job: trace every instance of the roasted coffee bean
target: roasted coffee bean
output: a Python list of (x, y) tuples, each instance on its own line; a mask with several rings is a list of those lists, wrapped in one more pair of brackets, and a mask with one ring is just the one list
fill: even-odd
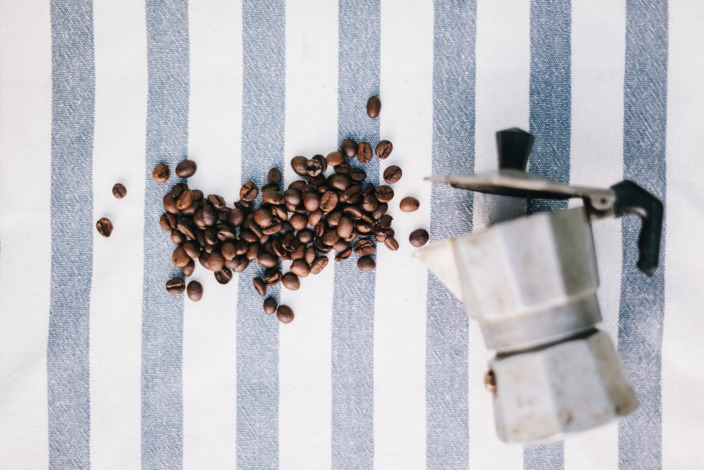
[(199, 261), (200, 263), (204, 268), (209, 269), (209, 267), (208, 260), (210, 255), (206, 252), (202, 251), (199, 257)]
[(267, 286), (272, 286), (278, 284), (281, 280), (282, 275), (280, 270), (274, 268), (270, 268), (265, 270), (264, 274), (264, 278)]
[(211, 270), (216, 272), (221, 270), (224, 266), (225, 260), (221, 254), (217, 252), (214, 252), (209, 255), (208, 260), (208, 264), (207, 268)]
[(340, 218), (340, 219), (337, 225), (337, 232), (340, 237), (345, 238), (349, 236), (352, 232), (354, 228), (354, 222), (348, 217), (344, 216)]
[(262, 228), (262, 231), (265, 236), (270, 236), (276, 234), (280, 232), (282, 227), (282, 224), (278, 219), (274, 218), (271, 223), (267, 226)]
[(175, 215), (168, 213), (164, 213), (160, 218), (159, 222), (162, 229), (166, 232), (170, 232), (175, 229), (177, 225), (177, 221)]
[(307, 176), (307, 167), (308, 159), (303, 156), (295, 156), (291, 161), (291, 166), (295, 173), (300, 176)]
[(326, 191), (321, 197), (319, 206), (323, 213), (323, 214), (327, 214), (336, 208), (339, 200), (337, 193), (333, 191)]
[(234, 242), (230, 241), (221, 244), (220, 251), (225, 260), (230, 260), (234, 259), (237, 255), (237, 251)]
[(261, 278), (257, 277), (253, 279), (253, 283), (255, 288), (257, 292), (260, 296), (264, 297), (266, 296), (267, 288), (266, 282)]
[(169, 213), (174, 214), (178, 214), (179, 210), (177, 206), (177, 200), (168, 192), (163, 198), (163, 205), (165, 210)]
[(340, 164), (335, 166), (333, 171), (337, 174), (347, 175), (351, 171), (351, 167), (349, 163), (347, 162), (343, 162)]
[(326, 157), (326, 161), (328, 165), (334, 167), (344, 162), (345, 161), (345, 157), (343, 153), (339, 151), (329, 153)]
[(175, 295), (183, 293), (186, 288), (184, 279), (179, 278), (172, 278), (166, 282), (166, 290), (170, 293)]
[(192, 240), (188, 240), (182, 245), (186, 253), (189, 257), (194, 259), (200, 257), (200, 246), (196, 241)]
[(280, 322), (286, 324), (291, 323), (294, 319), (294, 313), (292, 309), (286, 305), (280, 305), (277, 310), (277, 317)]
[(307, 246), (305, 250), (304, 258), (307, 264), (311, 265), (317, 256), (317, 252), (315, 247), (313, 246)]
[(315, 275), (319, 274), (328, 264), (329, 260), (327, 256), (319, 256), (311, 263), (311, 267), (310, 272)]
[(277, 189), (268, 188), (262, 191), (262, 203), (266, 204), (279, 205), (284, 204), (285, 200), (285, 196)]
[(178, 246), (172, 254), (172, 262), (173, 266), (177, 268), (181, 268), (187, 265), (191, 258), (188, 255), (183, 246)]
[(358, 232), (363, 234), (370, 233), (372, 230), (372, 224), (364, 220), (361, 220), (356, 223), (356, 228)]
[(253, 215), (254, 220), (258, 225), (262, 227), (270, 225), (273, 219), (273, 216), (270, 209), (263, 207), (265, 208), (261, 208), (254, 212), (254, 217)]
[(248, 266), (250, 262), (246, 257), (242, 255), (237, 255), (234, 259), (230, 261), (226, 261), (226, 267), (227, 267), (238, 273), (244, 271)]
[(368, 142), (360, 142), (357, 153), (357, 157), (360, 163), (366, 164), (371, 161), (373, 155), (371, 147)]
[(245, 241), (249, 243), (252, 243), (258, 241), (260, 237), (254, 234), (251, 230), (247, 229), (248, 230), (242, 230), (240, 233), (240, 238)]
[(310, 267), (307, 262), (303, 259), (297, 259), (291, 263), (290, 271), (299, 277), (307, 277), (310, 272)]
[(280, 170), (277, 168), (271, 168), (268, 173), (267, 175), (267, 179), (269, 183), (276, 184), (280, 183), (282, 178), (282, 174)]
[(397, 251), (399, 247), (399, 245), (395, 238), (392, 236), (387, 236), (384, 241), (385, 246), (390, 250), (393, 251)]
[(399, 204), (401, 211), (406, 212), (412, 212), (416, 211), (419, 207), (419, 202), (416, 198), (408, 196), (402, 199)]
[(272, 214), (280, 220), (285, 222), (288, 218), (288, 213), (285, 208), (280, 205), (275, 205), (270, 208), (272, 212)]
[(127, 192), (126, 188), (123, 184), (119, 183), (117, 183), (113, 186), (112, 191), (112, 193), (115, 198), (120, 199), (124, 198), (126, 196)]
[(388, 167), (384, 170), (383, 175), (384, 181), (390, 184), (394, 184), (400, 180), (402, 176), (402, 169), (395, 165), (393, 165)]
[(232, 226), (236, 227), (240, 226), (244, 221), (246, 217), (244, 211), (239, 208), (233, 208), (229, 213), (227, 222)]
[(186, 289), (189, 300), (196, 302), (201, 300), (203, 293), (203, 288), (201, 284), (197, 281), (190, 281)]
[(198, 209), (194, 215), (194, 221), (198, 227), (208, 227), (214, 225), (217, 221), (217, 214), (212, 206), (206, 205), (199, 209)]
[(344, 154), (349, 158), (353, 158), (357, 155), (358, 145), (353, 139), (349, 138), (345, 139), (341, 142), (341, 149)]
[(229, 268), (225, 267), (222, 267), (222, 269), (215, 272), (214, 276), (218, 283), (222, 284), (226, 284), (230, 282), (233, 276), (232, 272)]
[(375, 260), (370, 256), (364, 256), (360, 258), (359, 258), (357, 262), (357, 265), (360, 270), (365, 272), (373, 270), (376, 266)]
[(429, 238), (428, 232), (424, 229), (418, 229), (410, 233), (409, 240), (412, 246), (416, 247), (420, 247), (424, 245), (428, 242)]
[(366, 179), (366, 173), (363, 169), (359, 168), (353, 168), (351, 169), (350, 170), (349, 177), (354, 181), (360, 183)]
[(170, 172), (168, 165), (162, 163), (158, 163), (155, 167), (152, 174), (153, 180), (158, 183), (163, 183), (169, 180)]
[(222, 223), (226, 223), (228, 219), (231, 209), (225, 207), (218, 210), (218, 214), (217, 218), (218, 222)]
[(268, 315), (271, 315), (275, 313), (277, 308), (277, 302), (274, 298), (270, 297), (263, 302), (263, 308), (264, 312)]
[(99, 234), (105, 237), (110, 237), (113, 230), (113, 224), (109, 219), (105, 218), (100, 218), (96, 223), (96, 228)]
[(217, 224), (217, 235), (218, 239), (222, 241), (233, 240), (237, 237), (236, 229), (227, 225), (221, 224)]
[(188, 264), (182, 267), (181, 270), (183, 275), (187, 277), (192, 275), (195, 269), (195, 264), (193, 260), (191, 259), (188, 263)]
[(180, 195), (184, 190), (188, 189), (188, 185), (185, 183), (178, 183), (174, 184), (170, 192), (177, 200)]
[(354, 245), (354, 253), (359, 256), (366, 256), (371, 254), (376, 251), (376, 247), (374, 242), (371, 239), (365, 238), (357, 241)]
[(172, 242), (176, 245), (180, 245), (184, 243), (186, 241), (187, 237), (183, 234), (177, 230), (173, 230), (175, 231), (172, 231), (170, 237)]
[(324, 171), (323, 165), (327, 166), (327, 164), (322, 156), (323, 155), (317, 155), (312, 158), (306, 163), (306, 172), (308, 176), (314, 177), (320, 174)]
[(288, 188), (284, 193), (284, 199), (287, 204), (294, 206), (298, 206), (302, 201), (302, 196), (301, 192), (297, 189), (293, 188)]
[(296, 260), (303, 259), (305, 256), (306, 245), (301, 244), (297, 246), (296, 246), (294, 250), (290, 253), (290, 258), (295, 261)]
[(306, 244), (311, 243), (314, 237), (313, 231), (309, 229), (304, 229), (300, 231), (299, 231), (297, 235), (298, 240), (303, 244)]
[(334, 228), (330, 228), (330, 229), (326, 231), (326, 232), (321, 239), (324, 244), (328, 246), (332, 246), (338, 241), (340, 237), (337, 232), (338, 231)]
[(382, 215), (377, 224), (378, 226), (381, 230), (385, 230), (390, 228), (393, 220), (392, 216), (388, 214), (383, 214), (385, 215)]
[(300, 287), (300, 281), (298, 277), (292, 272), (288, 272), (282, 275), (281, 281), (284, 287), (290, 290), (298, 290)]
[(321, 199), (319, 194), (315, 192), (308, 192), (304, 195), (303, 202), (304, 206), (309, 212), (313, 212), (319, 208)]
[(245, 183), (240, 190), (240, 197), (242, 200), (250, 202), (255, 200), (258, 194), (258, 188), (255, 183), (250, 181)]
[(343, 214), (347, 216), (353, 220), (353, 221), (357, 221), (361, 219), (363, 214), (361, 209), (355, 206), (348, 206), (343, 209)]
[(312, 226), (316, 226), (322, 218), (323, 216), (322, 210), (318, 209), (318, 210), (308, 213), (308, 225)]
[(196, 238), (195, 234), (197, 230), (192, 218), (188, 217), (183, 217), (183, 215), (177, 225), (177, 229), (188, 237), (192, 239)]
[(339, 261), (337, 262), (343, 261), (347, 259), (351, 256), (352, 252), (352, 248), (349, 246), (347, 244), (345, 249), (337, 253), (335, 257), (335, 261)]
[(338, 224), (343, 215), (343, 210), (338, 208), (329, 214), (328, 215), (326, 219), (328, 226), (332, 227), (336, 227)]
[(188, 178), (194, 175), (197, 169), (197, 165), (194, 161), (190, 160), (184, 160), (179, 163), (176, 167), (175, 171), (177, 175), (182, 178)]
[(377, 207), (379, 203), (375, 196), (372, 194), (368, 194), (363, 197), (362, 204), (362, 209), (366, 212), (373, 212)]
[(343, 199), (346, 203), (351, 204), (357, 204), (362, 201), (363, 197), (362, 189), (360, 185), (356, 184), (352, 184), (345, 190)]
[(194, 200), (192, 204), (187, 208), (182, 211), (182, 215), (188, 215), (192, 216), (201, 206), (201, 205), (200, 201)]
[(195, 239), (199, 244), (202, 247), (208, 246), (207, 245), (204, 234), (204, 230), (196, 229), (195, 232)]
[(369, 117), (373, 119), (377, 118), (379, 116), (381, 108), (381, 102), (378, 96), (373, 96), (368, 99), (366, 106), (366, 110)]
[(346, 250), (349, 246), (349, 245), (345, 240), (341, 239), (338, 240), (338, 241), (333, 244), (333, 250), (337, 252), (341, 252)]
[(393, 146), (391, 142), (387, 140), (381, 140), (377, 146), (375, 150), (376, 155), (381, 159), (385, 159), (389, 157), (393, 149)]
[(393, 199), (394, 195), (393, 189), (389, 186), (385, 185), (382, 185), (377, 187), (375, 191), (375, 195), (378, 201), (382, 203), (386, 203)]
[(254, 204), (250, 201), (246, 201), (241, 199), (237, 201), (234, 204), (235, 207), (241, 209), (243, 212), (247, 213), (252, 210)]
[(193, 189), (193, 194), (194, 200), (199, 200), (203, 199), (204, 195), (202, 191), (197, 189)]
[(388, 208), (388, 204), (386, 203), (380, 203), (374, 211), (373, 210), (372, 217), (374, 220), (378, 220), (387, 212)]
[(191, 206), (193, 202), (193, 193), (190, 189), (185, 189), (178, 198), (176, 203), (177, 207), (180, 211), (184, 210)]
[(216, 227), (208, 227), (204, 232), (204, 237), (207, 244), (208, 245), (215, 245), (219, 242), (218, 231)]
[(263, 253), (258, 257), (257, 262), (262, 266), (266, 268), (272, 268), (278, 265), (278, 259), (273, 254), (267, 253)]
[(210, 254), (214, 252), (217, 248), (217, 246), (213, 245), (206, 244), (206, 246), (202, 248), (206, 253)]
[(225, 206), (225, 199), (221, 196), (213, 194), (209, 195), (208, 194), (207, 200), (217, 209), (223, 209)]
[(380, 232), (382, 233), (377, 233), (374, 235), (377, 242), (380, 243), (385, 243), (385, 242), (387, 238), (387, 234), (384, 232)]
[(295, 214), (291, 216), (290, 221), (291, 226), (296, 230), (301, 230), (305, 228), (308, 224), (308, 217), (302, 214)]

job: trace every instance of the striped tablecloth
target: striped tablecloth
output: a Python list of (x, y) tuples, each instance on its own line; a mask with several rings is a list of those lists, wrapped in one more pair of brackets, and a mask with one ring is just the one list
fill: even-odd
[[(701, 111), (704, 107), (704, 3), (698, 0), (470, 0), (463, 1), (379, 0), (353, 1), (209, 0), (0, 0), (0, 467), (8, 469), (216, 469), (223, 468), (370, 469), (703, 469), (704, 373), (703, 265), (704, 201)], [(463, 307), (411, 254), (408, 233), (425, 226), (435, 241), (486, 225), (495, 215), (483, 196), (424, 183), (427, 174), (484, 172), (495, 167), (494, 131), (516, 125), (536, 135), (530, 171), (564, 182), (605, 187), (628, 177), (666, 201), (661, 268), (648, 280), (635, 269), (637, 222), (629, 218), (595, 224), (604, 327), (616, 342), (642, 406), (626, 420), (550, 444), (526, 447), (504, 445), (495, 438), (490, 397), (481, 382), (488, 359), (477, 324), (469, 323)], [(361, 274), (351, 259), (303, 280), (301, 291), (274, 290), (276, 297), (296, 310), (296, 321), (286, 326), (265, 315), (252, 285), (253, 267), (223, 287), (201, 268), (193, 275), (204, 283), (205, 297), (197, 304), (166, 293), (164, 284), (174, 273), (169, 256), (173, 246), (157, 223), (165, 187), (150, 180), (156, 162), (174, 164), (188, 156), (200, 165), (190, 184), (235, 202), (242, 181), (264, 182), (269, 167), (281, 167), (286, 183), (295, 177), (287, 162), (295, 155), (327, 154), (346, 136), (375, 143), (382, 138), (394, 142), (392, 158), (366, 166), (373, 182), (388, 164), (403, 166), (404, 178), (395, 185), (397, 199), (411, 194), (420, 200), (420, 211), (405, 215), (391, 204), (400, 251), (379, 250), (376, 271)], [(380, 120), (368, 119), (364, 106), (369, 96), (379, 94), (383, 104)], [(105, 215), (116, 225), (109, 240), (97, 235), (94, 222)], [(118, 180), (127, 186), (127, 198), (114, 200), (110, 189)]]

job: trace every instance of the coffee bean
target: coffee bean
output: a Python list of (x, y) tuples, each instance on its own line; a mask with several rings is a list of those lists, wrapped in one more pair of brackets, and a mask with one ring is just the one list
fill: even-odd
[(253, 203), (250, 201), (246, 201), (241, 199), (237, 201), (234, 203), (235, 207), (240, 209), (245, 212), (247, 212), (251, 211), (253, 207)]
[(102, 218), (97, 221), (96, 226), (98, 233), (106, 238), (110, 236), (113, 230), (113, 224), (108, 218)]
[(298, 240), (303, 244), (305, 245), (306, 244), (311, 243), (314, 237), (313, 231), (309, 229), (304, 229), (300, 231), (299, 231), (297, 235)]
[(188, 297), (190, 300), (196, 302), (201, 300), (203, 293), (203, 288), (201, 284), (197, 281), (191, 281), (186, 288)]
[(419, 201), (415, 198), (410, 196), (403, 198), (400, 202), (399, 206), (402, 212), (412, 212), (416, 211), (419, 207)]
[(363, 214), (361, 210), (358, 207), (354, 206), (348, 206), (343, 209), (343, 214), (347, 215), (350, 218), (354, 221), (357, 221), (361, 219)]
[(177, 206), (177, 200), (168, 192), (163, 198), (163, 203), (164, 209), (168, 212), (172, 214), (178, 214), (179, 210)]
[(349, 138), (343, 140), (341, 144), (341, 149), (344, 154), (349, 158), (354, 158), (357, 153), (358, 148), (358, 144), (353, 139)]
[(174, 244), (179, 245), (183, 244), (186, 240), (186, 236), (180, 232), (176, 230), (175, 230), (171, 232), (171, 237), (170, 235), (171, 240)]
[(290, 259), (296, 261), (294, 260), (304, 259), (306, 247), (302, 244), (301, 244), (297, 246), (296, 246), (292, 252), (290, 254)]
[(360, 258), (359, 257), (357, 264), (357, 265), (360, 270), (365, 272), (373, 270), (376, 266), (376, 264), (374, 260), (371, 256), (364, 256)]
[(338, 173), (331, 175), (327, 182), (334, 188), (341, 191), (345, 191), (349, 186), (351, 182), (350, 178), (346, 175)]
[(281, 271), (275, 268), (270, 268), (265, 270), (264, 274), (264, 278), (267, 286), (272, 286), (278, 284), (281, 280), (282, 276)]
[(278, 259), (272, 254), (268, 253), (263, 253), (258, 257), (257, 262), (262, 266), (266, 268), (272, 268), (278, 265)]
[(286, 324), (291, 323), (294, 319), (294, 313), (292, 309), (286, 305), (280, 305), (277, 310), (277, 317), (280, 322)]
[(373, 212), (377, 207), (379, 203), (374, 194), (368, 194), (363, 197), (362, 203), (362, 209), (367, 212)]
[(371, 239), (365, 238), (366, 239), (361, 239), (357, 241), (354, 245), (354, 253), (359, 256), (366, 256), (371, 254), (375, 252), (376, 248), (375, 243)]
[(347, 259), (351, 256), (352, 250), (351, 246), (346, 245), (346, 248), (336, 254), (335, 258), (336, 259), (334, 260), (339, 262)]
[(272, 222), (273, 218), (271, 211), (267, 208), (261, 208), (254, 212), (253, 218), (255, 222), (260, 226), (268, 226)]
[(216, 272), (220, 271), (224, 266), (225, 259), (219, 252), (214, 252), (209, 255), (208, 260), (208, 264), (207, 269)]
[(401, 179), (403, 173), (401, 168), (395, 165), (393, 165), (386, 168), (383, 173), (383, 177), (385, 181), (390, 184), (393, 184), (397, 182)]
[(303, 156), (295, 156), (291, 161), (291, 166), (295, 173), (301, 176), (307, 176), (307, 167), (308, 159)]
[(392, 216), (388, 214), (383, 214), (385, 215), (382, 215), (377, 224), (379, 229), (382, 231), (390, 228), (393, 220)]
[(345, 157), (343, 153), (339, 151), (329, 153), (326, 157), (326, 161), (329, 166), (336, 166), (344, 162), (345, 161)]
[(350, 171), (349, 176), (352, 180), (357, 182), (360, 183), (366, 179), (366, 173), (363, 169), (359, 168), (352, 168)]
[(268, 173), (267, 175), (267, 179), (269, 183), (276, 184), (280, 183), (282, 178), (282, 174), (280, 170), (277, 168), (271, 168)]
[(175, 295), (183, 293), (186, 288), (184, 279), (179, 278), (172, 278), (166, 282), (166, 290), (170, 293)]
[(245, 183), (240, 190), (240, 198), (245, 201), (254, 201), (256, 198), (259, 192), (256, 184), (250, 181)]
[(364, 220), (361, 220), (356, 223), (356, 228), (358, 232), (364, 234), (368, 233), (372, 231), (372, 224)]
[(373, 155), (371, 147), (368, 142), (360, 142), (357, 152), (357, 157), (360, 162), (361, 163), (365, 164), (370, 162)]
[(204, 237), (207, 244), (208, 245), (215, 245), (219, 243), (218, 230), (216, 227), (207, 227), (204, 232)]
[(187, 277), (192, 275), (195, 269), (195, 264), (193, 260), (190, 260), (187, 265), (183, 266), (181, 269), (183, 275)]
[(319, 194), (314, 192), (308, 192), (304, 195), (303, 202), (304, 206), (308, 211), (312, 212), (318, 209), (320, 204), (321, 199)]
[(272, 297), (268, 297), (263, 303), (263, 307), (264, 311), (267, 315), (271, 315), (275, 313), (277, 308), (277, 301)]
[(322, 218), (323, 215), (322, 210), (318, 209), (318, 210), (311, 212), (308, 216), (308, 225), (312, 226), (316, 226)]
[(324, 172), (327, 166), (327, 162), (322, 155), (316, 155), (309, 160), (306, 165), (306, 172), (308, 176), (314, 177), (319, 175)]
[(345, 250), (346, 250), (349, 245), (347, 242), (346, 242), (341, 238), (332, 246), (333, 250), (337, 252), (341, 252)]
[(166, 232), (171, 232), (176, 228), (177, 224), (176, 218), (173, 214), (169, 213), (164, 213), (160, 218), (159, 222), (162, 229)]
[(153, 180), (158, 183), (163, 183), (169, 180), (170, 172), (168, 165), (162, 163), (158, 163), (155, 167), (152, 174)]
[(288, 188), (284, 193), (284, 198), (285, 202), (294, 206), (298, 206), (302, 201), (302, 196), (301, 192), (297, 189), (293, 188)]
[(385, 238), (383, 241), (385, 245), (389, 250), (393, 251), (397, 251), (399, 247), (399, 245), (395, 238), (391, 236), (387, 237), (386, 236), (386, 234), (383, 235), (387, 238)]
[(199, 257), (199, 261), (202, 266), (207, 269), (209, 269), (209, 267), (208, 260), (210, 255), (206, 251), (202, 251)]
[(203, 199), (204, 195), (202, 191), (197, 189), (193, 189), (193, 194), (194, 200), (199, 200)]
[(190, 240), (183, 243), (183, 247), (189, 257), (193, 259), (200, 257), (200, 247), (197, 242), (193, 240)]
[(300, 287), (300, 281), (297, 275), (292, 272), (288, 272), (282, 275), (281, 281), (284, 287), (290, 290), (298, 290)]
[(350, 172), (351, 168), (351, 167), (349, 163), (345, 161), (334, 167), (334, 172), (337, 174), (341, 174), (346, 175)]
[(278, 189), (268, 188), (262, 191), (262, 203), (266, 204), (279, 205), (283, 204), (285, 201), (285, 196)]
[(258, 277), (253, 279), (253, 283), (256, 290), (260, 296), (265, 297), (266, 295), (267, 289), (266, 282), (261, 278)]
[[(317, 188), (320, 193), (323, 193), (328, 188), (324, 187), (327, 179), (324, 173), (320, 173), (314, 177), (307, 177), (309, 180), (309, 184)], [(323, 172), (327, 170), (327, 163), (323, 163)], [(323, 162), (326, 161), (320, 155)]]
[(412, 246), (416, 247), (420, 247), (424, 245), (428, 242), (429, 238), (428, 232), (424, 229), (418, 229), (410, 233), (409, 240)]
[(184, 190), (188, 189), (188, 185), (185, 183), (177, 183), (172, 186), (170, 193), (177, 199)]
[(341, 217), (337, 226), (337, 232), (340, 237), (344, 238), (349, 237), (352, 232), (354, 228), (354, 224), (352, 220), (348, 217)]
[(381, 140), (377, 146), (375, 150), (376, 155), (381, 159), (385, 159), (389, 157), (393, 149), (393, 146), (391, 142), (387, 140)]
[(184, 160), (179, 163), (176, 167), (175, 171), (177, 175), (182, 178), (188, 178), (194, 175), (197, 169), (197, 165), (194, 161), (190, 160)]
[(288, 218), (288, 212), (282, 206), (278, 205), (275, 205), (271, 207), (272, 212), (274, 216), (283, 221), (286, 221)]
[(221, 209), (225, 208), (226, 202), (225, 204), (225, 199), (221, 196), (213, 194), (209, 195), (208, 194), (207, 200), (217, 209)]
[(388, 204), (384, 203), (380, 203), (377, 207), (372, 213), (372, 217), (374, 220), (378, 220), (385, 214), (388, 209)]
[(362, 201), (363, 195), (361, 186), (357, 184), (350, 185), (345, 191), (343, 198), (344, 201), (349, 204), (356, 204)]
[(290, 271), (299, 277), (307, 277), (310, 272), (310, 267), (307, 262), (303, 259), (297, 259), (291, 263)]
[(192, 218), (188, 217), (183, 217), (183, 215), (177, 225), (177, 229), (188, 237), (192, 239), (196, 238), (195, 234), (197, 230)]
[(244, 255), (238, 255), (232, 260), (226, 262), (226, 267), (227, 267), (238, 273), (244, 271), (248, 266), (250, 262)]
[(319, 274), (328, 264), (329, 260), (327, 256), (318, 256), (311, 264), (310, 272), (315, 275)]
[(220, 241), (235, 240), (237, 235), (236, 233), (236, 229), (227, 225), (221, 224), (217, 224), (217, 236)]
[(375, 191), (375, 195), (378, 201), (384, 203), (388, 202), (393, 199), (394, 195), (393, 189), (389, 186), (385, 185), (382, 185), (377, 187)]
[(369, 99), (366, 105), (366, 109), (367, 113), (370, 118), (374, 119), (378, 117), (381, 109), (381, 102), (378, 96), (373, 96), (369, 98)]
[(206, 227), (214, 225), (217, 221), (217, 214), (214, 208), (209, 205), (205, 205), (194, 214), (194, 220), (198, 226), (199, 222)]
[(218, 283), (222, 284), (226, 284), (230, 282), (233, 276), (232, 272), (229, 268), (225, 267), (222, 267), (222, 269), (215, 272), (214, 276)]
[(126, 196), (127, 192), (127, 191), (124, 185), (120, 183), (116, 183), (113, 187), (112, 190), (112, 194), (113, 194), (115, 198), (120, 199), (124, 198)]
[(204, 247), (203, 246), (203, 251), (204, 251), (209, 254), (213, 253), (216, 249), (217, 248), (213, 245), (209, 245), (209, 244)]
[(324, 214), (328, 214), (336, 208), (339, 200), (337, 193), (333, 191), (326, 191), (322, 196), (320, 202), (320, 208)]
[(233, 226), (236, 227), (240, 226), (245, 219), (245, 215), (244, 211), (239, 208), (233, 208), (230, 212), (228, 216), (228, 223)]
[(188, 255), (183, 246), (178, 246), (172, 254), (172, 263), (174, 267), (179, 268), (186, 266), (191, 259)]
[(338, 241), (340, 237), (337, 232), (336, 228), (332, 228), (326, 231), (326, 232), (321, 239), (323, 244), (329, 246), (335, 245), (333, 244)]
[(185, 210), (192, 205), (193, 201), (193, 191), (187, 189), (181, 193), (177, 200), (176, 205), (179, 211)]
[(304, 258), (307, 264), (310, 266), (313, 262), (317, 256), (316, 250), (314, 246), (309, 246), (307, 247), (306, 248)]

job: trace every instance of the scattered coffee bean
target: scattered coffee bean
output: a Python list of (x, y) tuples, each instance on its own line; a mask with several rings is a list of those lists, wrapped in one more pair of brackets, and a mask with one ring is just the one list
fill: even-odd
[(265, 270), (264, 277), (267, 286), (272, 286), (278, 284), (281, 280), (282, 276), (281, 271), (275, 268), (270, 268)]
[(172, 214), (178, 214), (179, 210), (177, 204), (177, 200), (168, 192), (163, 198), (163, 203), (164, 209), (168, 212)]
[(345, 244), (345, 248), (341, 251), (337, 253), (334, 260), (339, 262), (347, 259), (351, 256), (352, 252), (352, 248), (349, 246)]
[(397, 182), (401, 179), (402, 175), (402, 169), (395, 165), (387, 167), (384, 171), (383, 176), (385, 182), (389, 184), (393, 184)]
[(178, 246), (172, 254), (172, 263), (174, 267), (179, 268), (186, 266), (191, 259), (188, 255), (183, 246)]
[(277, 300), (272, 297), (268, 297), (263, 303), (263, 307), (264, 311), (267, 315), (271, 315), (275, 313), (277, 308)]
[(384, 238), (383, 242), (388, 249), (392, 251), (397, 251), (399, 247), (399, 245), (395, 238), (391, 236), (387, 237), (384, 233)]
[(208, 195), (207, 200), (217, 209), (221, 209), (225, 208), (225, 199), (221, 196), (213, 194), (209, 194), (211, 195)]
[(240, 190), (240, 198), (245, 201), (254, 201), (256, 198), (259, 192), (256, 184), (250, 181), (244, 184)]
[(281, 323), (288, 324), (294, 320), (294, 313), (292, 309), (286, 305), (280, 305), (277, 310), (277, 317)]
[(375, 195), (378, 201), (382, 203), (386, 203), (393, 199), (394, 195), (393, 189), (389, 186), (385, 185), (382, 185), (377, 187), (375, 191)]
[(194, 161), (190, 160), (184, 160), (179, 163), (176, 167), (175, 171), (177, 176), (181, 178), (188, 178), (194, 175), (197, 169), (197, 165)]
[(176, 230), (173, 230), (171, 234), (171, 240), (175, 245), (179, 245), (183, 244), (186, 240), (186, 236), (180, 232)]
[(186, 288), (184, 279), (179, 278), (172, 278), (166, 282), (166, 290), (170, 293), (175, 295), (183, 293)]
[(357, 265), (360, 270), (365, 272), (373, 270), (376, 266), (376, 264), (374, 260), (371, 256), (363, 256), (358, 259)]
[(376, 246), (372, 239), (364, 238), (357, 241), (354, 245), (354, 253), (359, 256), (366, 256), (371, 254), (376, 251)]
[(280, 183), (282, 178), (282, 174), (280, 170), (277, 168), (271, 168), (268, 173), (267, 175), (267, 179), (269, 183), (276, 184)]
[(152, 174), (153, 180), (158, 183), (163, 183), (169, 180), (170, 172), (168, 165), (162, 163), (158, 163), (155, 167)]
[(319, 274), (328, 264), (329, 260), (326, 256), (319, 256), (312, 262), (310, 272), (315, 275)]
[(378, 117), (381, 109), (381, 102), (378, 96), (373, 96), (369, 98), (369, 99), (366, 105), (366, 109), (367, 113), (370, 118), (374, 119)]
[(189, 300), (196, 302), (201, 300), (203, 293), (203, 288), (201, 284), (197, 281), (191, 281), (188, 285), (186, 289)]
[(412, 246), (416, 247), (420, 247), (424, 245), (428, 242), (429, 238), (428, 232), (424, 229), (418, 229), (410, 233), (409, 240)]
[(98, 233), (106, 238), (110, 236), (113, 230), (113, 224), (108, 218), (102, 218), (97, 221), (96, 226)]
[(334, 167), (334, 169), (335, 173), (339, 174), (346, 175), (350, 172), (351, 167), (349, 163), (345, 161)]
[(360, 162), (365, 164), (370, 162), (373, 154), (371, 148), (370, 144), (367, 142), (360, 142), (357, 152), (357, 157)]
[(192, 258), (186, 265), (181, 268), (182, 274), (187, 277), (191, 276), (193, 273), (195, 269), (195, 264)]
[(295, 156), (291, 161), (291, 166), (295, 173), (301, 176), (307, 176), (307, 167), (308, 159), (303, 156)]
[(329, 166), (333, 166), (334, 167), (344, 162), (345, 161), (345, 157), (343, 153), (339, 151), (329, 153), (326, 157), (326, 161)]
[(229, 283), (233, 276), (232, 272), (230, 269), (226, 267), (222, 267), (222, 269), (215, 272), (214, 276), (218, 283), (222, 284), (226, 284)]
[(177, 223), (175, 215), (170, 213), (164, 213), (160, 218), (159, 222), (162, 229), (166, 232), (170, 232), (176, 229)]
[(387, 140), (381, 140), (377, 146), (375, 150), (376, 155), (381, 159), (385, 159), (389, 157), (393, 149), (393, 146), (391, 142)]
[(403, 198), (400, 202), (399, 206), (402, 212), (412, 212), (416, 211), (419, 207), (419, 201), (415, 198), (410, 196)]
[(116, 183), (113, 187), (112, 190), (112, 194), (113, 194), (115, 198), (120, 199), (124, 198), (126, 196), (127, 192), (127, 191), (124, 185), (120, 183)]
[(354, 181), (355, 181), (359, 183), (363, 182), (366, 178), (367, 176), (366, 172), (364, 170), (360, 168), (352, 168), (349, 173), (349, 177)]
[(310, 272), (310, 268), (307, 262), (303, 259), (298, 259), (293, 261), (290, 268), (290, 271), (300, 278), (301, 277), (307, 277)]
[(357, 155), (358, 145), (354, 139), (349, 138), (343, 140), (341, 144), (341, 148), (343, 153), (349, 158), (353, 158)]
[(300, 281), (298, 276), (292, 272), (288, 272), (282, 275), (281, 281), (284, 287), (290, 290), (298, 290), (300, 287)]
[(176, 206), (179, 211), (182, 211), (190, 207), (193, 202), (193, 192), (189, 189), (185, 189), (177, 199)]

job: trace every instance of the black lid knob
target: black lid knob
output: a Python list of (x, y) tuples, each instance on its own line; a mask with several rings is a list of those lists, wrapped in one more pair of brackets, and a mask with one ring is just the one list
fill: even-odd
[(518, 128), (510, 128), (512, 129), (503, 130), (496, 133), (499, 169), (511, 169), (525, 171), (534, 140), (534, 135), (531, 134)]

